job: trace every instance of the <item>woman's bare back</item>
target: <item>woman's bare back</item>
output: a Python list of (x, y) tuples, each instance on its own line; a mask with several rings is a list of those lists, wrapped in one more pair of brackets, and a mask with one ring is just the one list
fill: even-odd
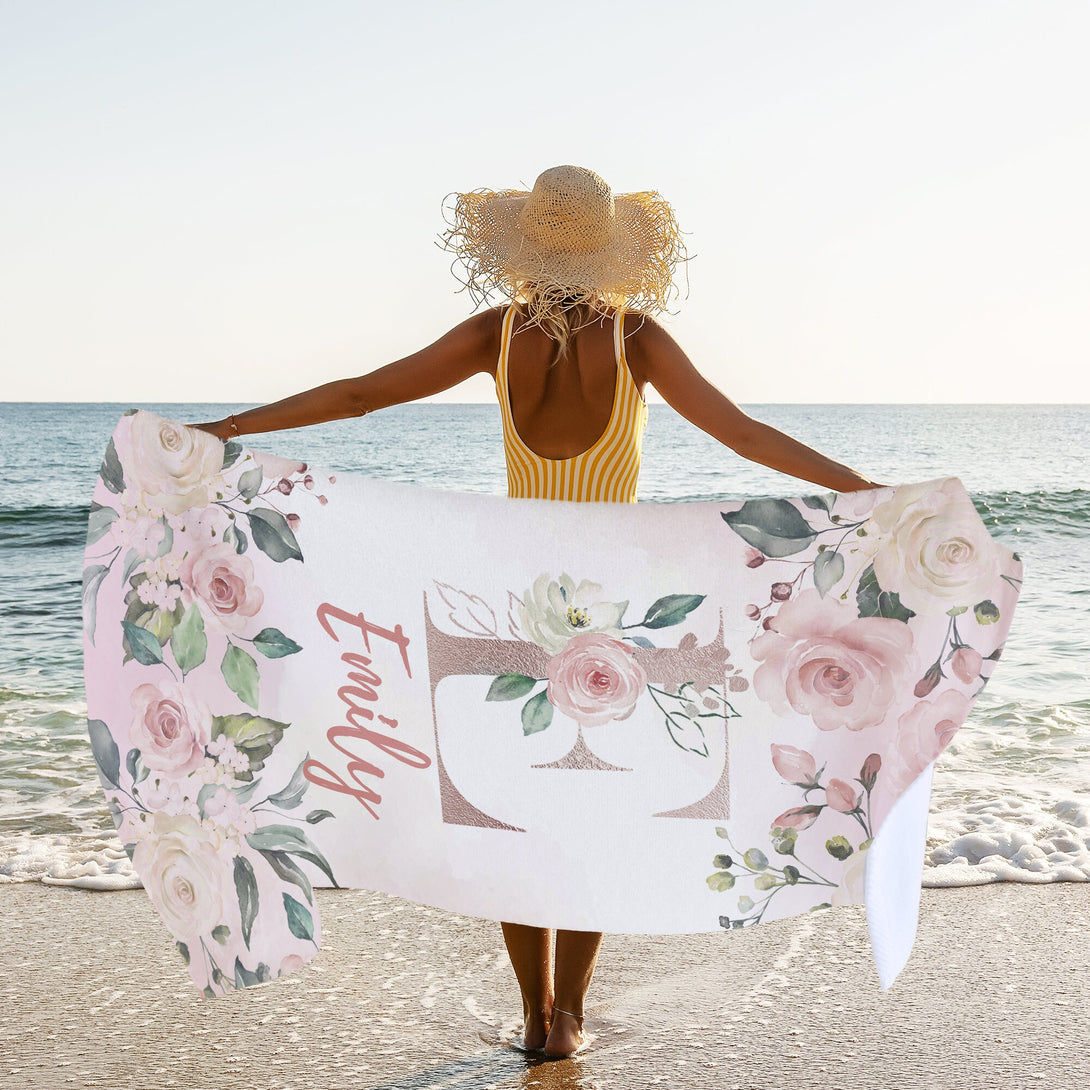
[[(523, 319), (517, 315), (508, 358), (509, 393), (514, 424), (524, 443), (539, 456), (549, 459), (569, 459), (587, 450), (601, 437), (609, 422), (615, 396), (617, 369), (613, 335), (615, 314), (610, 308), (574, 334), (566, 355), (556, 360), (557, 346), (540, 327), (520, 328)], [(638, 327), (642, 315), (626, 315), (626, 326)], [(645, 384), (633, 375), (641, 395)], [(502, 320), (502, 311), (497, 311), (497, 321)]]

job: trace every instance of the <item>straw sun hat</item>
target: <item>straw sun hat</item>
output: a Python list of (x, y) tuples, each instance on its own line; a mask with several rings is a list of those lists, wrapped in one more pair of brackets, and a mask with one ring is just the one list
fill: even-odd
[(564, 165), (547, 169), (536, 179), (533, 190), (480, 190), (457, 194), (449, 216), (450, 229), (442, 236), (443, 245), (463, 263), (469, 276), (463, 282), (476, 302), (490, 299), (494, 293), (528, 304), (528, 324), (538, 324), (560, 305), (567, 307), (582, 301), (593, 306), (600, 300), (629, 309), (662, 311), (677, 290), (672, 281), (678, 261), (686, 260), (685, 247), (671, 206), (656, 192), (613, 194), (601, 176), (580, 166)]

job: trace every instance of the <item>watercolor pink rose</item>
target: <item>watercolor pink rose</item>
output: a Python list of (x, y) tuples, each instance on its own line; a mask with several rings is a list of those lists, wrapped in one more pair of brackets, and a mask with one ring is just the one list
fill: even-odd
[(597, 726), (615, 720), (623, 720), (631, 715), (647, 682), (646, 674), (635, 659), (633, 652), (620, 641), (609, 636), (595, 633), (573, 636), (562, 651), (549, 660), (548, 667), (548, 697), (553, 706), (585, 727)]
[(133, 714), (130, 730), (130, 742), (141, 754), (144, 763), (148, 768), (183, 776), (203, 763), (205, 747), (211, 738), (212, 716), (208, 707), (185, 686), (169, 680), (162, 680), (155, 683), (144, 683), (134, 689), (130, 698)]
[(241, 555), (229, 544), (220, 543), (190, 552), (182, 563), (179, 573), (183, 589), (183, 600), (188, 605), (195, 600), (205, 617), (232, 632), (242, 631), (260, 610), (264, 601), (264, 594), (256, 583), (253, 563), (247, 556)]
[(970, 707), (970, 698), (955, 689), (946, 689), (932, 698), (919, 701), (899, 717), (893, 749), (890, 755), (888, 787), (896, 791), (905, 789), (950, 743), (967, 717)]
[[(609, 600), (600, 584), (562, 574), (554, 580), (548, 573), (539, 575), (521, 597), (510, 592), (509, 623), (513, 636), (544, 651), (537, 677), (520, 671), (495, 675), (484, 698), (488, 701), (525, 700), (520, 713), (524, 736), (548, 729), (557, 710), (584, 728), (630, 718), (645, 694), (661, 715), (669, 739), (681, 749), (705, 757), (709, 756), (706, 728), (737, 714), (726, 694), (748, 690), (749, 682), (729, 660), (729, 652), (720, 641), (701, 646), (695, 632), (682, 633), (674, 648), (660, 648), (649, 638), (664, 629), (680, 625), (706, 599), (703, 594), (677, 593), (660, 596), (644, 611), (642, 621), (623, 623), (630, 602)], [(449, 611), (446, 617), (457, 629), (500, 639), (495, 630), (495, 612), (478, 596), (437, 581), (438, 598)], [(655, 663), (662, 676), (649, 677), (640, 659)], [(668, 658), (654, 657), (661, 651), (670, 651)]]
[(856, 610), (833, 598), (822, 598), (816, 590), (807, 590), (780, 608), (765, 632), (750, 643), (752, 655), (760, 664), (752, 679), (756, 694), (782, 716), (792, 711), (807, 716), (822, 730), (846, 729), (856, 732), (881, 723), (903, 690), (904, 683), (918, 673), (911, 629), (900, 621), (877, 617), (859, 617)]

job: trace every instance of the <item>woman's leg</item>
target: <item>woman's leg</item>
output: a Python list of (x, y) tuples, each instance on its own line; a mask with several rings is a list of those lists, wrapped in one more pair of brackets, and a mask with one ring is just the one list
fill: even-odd
[(573, 1054), (582, 1042), (582, 1020), (585, 997), (591, 982), (602, 940), (602, 933), (565, 930), (558, 930), (556, 934), (555, 985), (553, 1014), (545, 1048), (546, 1054), (556, 1056), (567, 1056)]
[(549, 1031), (553, 1000), (552, 945), (553, 935), (551, 930), (503, 922), (501, 926), (508, 951), (524, 1001), (524, 1042), (526, 1047), (536, 1049), (544, 1046)]

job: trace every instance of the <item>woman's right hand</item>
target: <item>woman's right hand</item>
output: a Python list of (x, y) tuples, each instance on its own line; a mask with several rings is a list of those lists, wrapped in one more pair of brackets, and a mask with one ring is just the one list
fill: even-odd
[(218, 421), (189, 424), (189, 426), (206, 432), (224, 441), (233, 437), (231, 426), (231, 417)]

